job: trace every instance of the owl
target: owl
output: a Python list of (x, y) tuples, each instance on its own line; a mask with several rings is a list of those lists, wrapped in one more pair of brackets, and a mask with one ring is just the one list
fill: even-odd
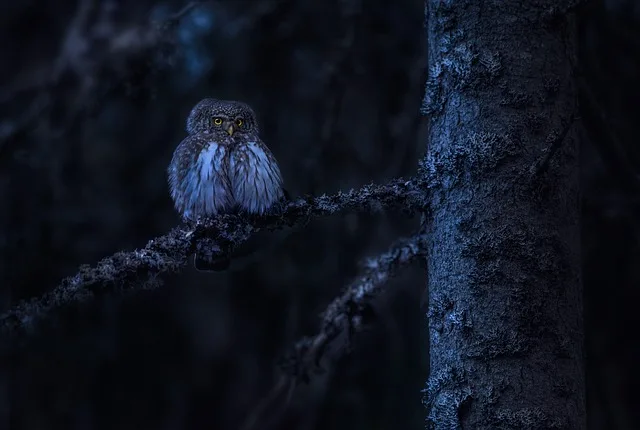
[[(208, 98), (197, 103), (188, 116), (186, 123), (187, 136), (177, 147), (168, 168), (168, 180), (171, 197), (177, 210), (185, 220), (194, 221), (201, 217), (240, 211), (252, 214), (263, 214), (284, 196), (282, 176), (276, 159), (260, 138), (258, 124), (253, 110), (246, 103)], [(196, 266), (205, 264), (196, 254)]]

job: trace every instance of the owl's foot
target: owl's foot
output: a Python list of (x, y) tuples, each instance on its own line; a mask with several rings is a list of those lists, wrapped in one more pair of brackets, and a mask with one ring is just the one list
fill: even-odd
[(283, 198), (281, 200), (285, 202), (287, 202), (291, 201), (291, 197), (289, 193), (286, 189), (283, 188), (282, 190), (283, 192)]
[(288, 205), (292, 200), (287, 190), (283, 188), (283, 196), (278, 200), (271, 205), (265, 212), (265, 214), (272, 215), (281, 215), (286, 209)]
[(200, 271), (222, 271), (227, 269), (230, 265), (230, 254), (229, 249), (223, 248), (213, 240), (209, 238), (202, 238), (197, 244), (194, 260), (194, 267)]
[(212, 259), (203, 258), (200, 254), (196, 253), (194, 259), (194, 268), (199, 271), (223, 271), (228, 269), (230, 265), (230, 259), (228, 256), (224, 256)]

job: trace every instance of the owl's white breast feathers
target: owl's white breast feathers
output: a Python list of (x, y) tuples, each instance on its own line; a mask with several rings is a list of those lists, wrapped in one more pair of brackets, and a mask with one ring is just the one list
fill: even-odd
[(201, 151), (196, 162), (198, 172), (201, 183), (205, 184), (211, 180), (216, 173), (222, 171), (222, 162), (226, 149), (222, 146), (218, 145), (214, 142), (210, 142), (207, 147)]
[(257, 142), (249, 142), (234, 150), (231, 154), (231, 183), (235, 202), (246, 211), (253, 213), (263, 213), (283, 196), (281, 174), (276, 161), (265, 145)]
[(230, 206), (232, 197), (230, 192), (226, 169), (224, 165), (224, 161), (227, 149), (223, 146), (211, 141), (208, 146), (201, 151), (196, 164), (199, 177), (199, 196), (198, 200), (204, 205), (204, 211), (206, 215), (212, 215), (225, 210)]
[(195, 219), (201, 216), (210, 216), (227, 210), (232, 204), (232, 196), (227, 174), (223, 164), (227, 148), (214, 142), (208, 142), (204, 148), (200, 151), (194, 163), (194, 168), (188, 170), (182, 179), (175, 181), (176, 185), (172, 189), (176, 203), (180, 202), (182, 207), (178, 208), (186, 218)]
[[(283, 196), (281, 173), (275, 159), (266, 146), (257, 140), (236, 145), (220, 144), (209, 140), (208, 136), (199, 135), (187, 138), (177, 149), (169, 169), (169, 178), (170, 190), (177, 209), (185, 218), (194, 220), (200, 217), (210, 216), (230, 211), (238, 207), (248, 212), (262, 214)], [(192, 139), (202, 139), (197, 142), (201, 149), (197, 151), (192, 151), (194, 142)]]

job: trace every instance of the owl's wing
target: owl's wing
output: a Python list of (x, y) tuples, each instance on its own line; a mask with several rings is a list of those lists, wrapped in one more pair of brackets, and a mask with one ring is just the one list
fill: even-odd
[(265, 144), (258, 139), (240, 145), (233, 149), (230, 158), (231, 183), (235, 201), (238, 206), (250, 213), (257, 213), (262, 214), (283, 196), (282, 179), (279, 167), (275, 158)]
[(233, 198), (228, 172), (229, 157), (226, 145), (219, 144), (211, 140), (211, 136), (204, 134), (197, 134), (186, 137), (176, 149), (168, 169), (168, 179), (171, 196), (178, 211), (187, 219), (194, 220), (199, 217), (210, 216), (227, 210), (232, 206)]

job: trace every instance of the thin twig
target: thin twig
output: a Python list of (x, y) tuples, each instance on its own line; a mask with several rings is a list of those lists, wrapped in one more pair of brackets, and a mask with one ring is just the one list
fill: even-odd
[(241, 430), (251, 430), (259, 428), (262, 430), (268, 429), (278, 421), (286, 410), (291, 399), (296, 386), (295, 380), (284, 374), (281, 374), (276, 383), (271, 390), (258, 404), (251, 412), (241, 427)]
[(557, 135), (553, 136), (549, 145), (546, 149), (544, 154), (532, 168), (533, 176), (538, 177), (545, 172), (552, 158), (560, 147), (574, 123), (578, 118), (573, 114), (564, 126), (561, 132)]

